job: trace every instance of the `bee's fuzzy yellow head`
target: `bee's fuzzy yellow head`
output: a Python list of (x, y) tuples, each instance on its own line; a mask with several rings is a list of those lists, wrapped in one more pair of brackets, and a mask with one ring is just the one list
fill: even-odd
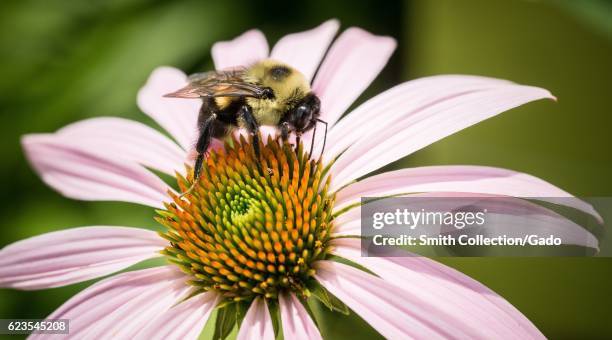
[(271, 88), (275, 95), (276, 100), (284, 102), (290, 101), (294, 99), (299, 99), (311, 91), (310, 85), (306, 78), (301, 72), (282, 62), (270, 59), (265, 59), (254, 64), (248, 69), (247, 76), (249, 80), (261, 84), (262, 86)]

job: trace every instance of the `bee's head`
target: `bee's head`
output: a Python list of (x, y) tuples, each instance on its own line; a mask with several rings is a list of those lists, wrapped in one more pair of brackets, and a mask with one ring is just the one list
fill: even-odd
[(313, 92), (309, 93), (293, 107), (289, 113), (287, 121), (292, 124), (296, 132), (303, 132), (308, 130), (314, 126), (315, 120), (319, 115), (320, 107), (320, 100)]

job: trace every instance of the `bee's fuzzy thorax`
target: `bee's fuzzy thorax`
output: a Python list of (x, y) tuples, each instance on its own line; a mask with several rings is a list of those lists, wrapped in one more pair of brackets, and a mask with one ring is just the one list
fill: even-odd
[[(311, 90), (309, 83), (305, 77), (301, 72), (282, 62), (270, 59), (266, 59), (255, 63), (247, 67), (243, 79), (246, 82), (254, 84), (272, 89), (275, 98), (265, 99), (250, 97), (244, 99), (246, 103), (252, 108), (253, 114), (260, 125), (277, 125), (284, 115), (298, 104)], [(237, 97), (216, 97), (214, 100), (219, 109), (224, 109), (230, 106), (234, 101), (239, 100)], [(238, 120), (238, 126), (242, 128), (244, 124), (239, 117)]]

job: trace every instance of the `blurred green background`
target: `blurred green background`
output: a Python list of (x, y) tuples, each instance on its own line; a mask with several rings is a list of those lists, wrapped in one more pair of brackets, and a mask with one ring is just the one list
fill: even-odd
[[(229, 39), (254, 26), (263, 30), (271, 44), (284, 34), (310, 28), (331, 17), (340, 18), (343, 27), (356, 26), (397, 38), (400, 44), (389, 65), (360, 101), (397, 83), (422, 76), (444, 73), (466, 73), (498, 77), (550, 89), (559, 99), (558, 103), (539, 102), (520, 107), (441, 141), (390, 167), (439, 164), (475, 164), (499, 166), (527, 172), (548, 180), (579, 196), (612, 196), (612, 160), (610, 130), (612, 118), (609, 102), (612, 88), (612, 4), (607, 1), (512, 1), (490, 0), (378, 1), (228, 2), (132, 0), (86, 1), (55, 0), (43, 1), (4, 1), (0, 3), (0, 111), (2, 115), (0, 155), (1, 206), (0, 246), (47, 231), (83, 225), (129, 225), (155, 228), (152, 209), (129, 204), (79, 202), (65, 199), (46, 187), (36, 176), (23, 158), (18, 137), (29, 132), (50, 132), (79, 119), (105, 115), (126, 117), (154, 124), (136, 109), (135, 94), (155, 66), (172, 65), (189, 72), (211, 69), (210, 48), (215, 41)], [(507, 298), (551, 338), (612, 338), (609, 308), (612, 303), (612, 258), (440, 258), (444, 262), (476, 278)], [(42, 318), (90, 282), (67, 287), (35, 292), (0, 290), (0, 318)], [(356, 318), (333, 315), (323, 325), (324, 335), (330, 338), (354, 337), (357, 332), (367, 338), (376, 334)]]

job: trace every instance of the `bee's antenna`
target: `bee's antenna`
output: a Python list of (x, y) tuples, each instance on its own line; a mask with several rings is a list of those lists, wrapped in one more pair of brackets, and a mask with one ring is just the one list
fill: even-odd
[(309, 157), (312, 157), (313, 150), (314, 144), (317, 128), (316, 120), (315, 122), (312, 136), (311, 141), (310, 149), (309, 153)]
[[(325, 121), (318, 118), (316, 118), (316, 121), (324, 124), (325, 126), (324, 139), (323, 144), (320, 155), (319, 159), (320, 158), (321, 158), (323, 154), (326, 144), (326, 140), (328, 129), (328, 123)], [(312, 146), (311, 147), (312, 149)]]

